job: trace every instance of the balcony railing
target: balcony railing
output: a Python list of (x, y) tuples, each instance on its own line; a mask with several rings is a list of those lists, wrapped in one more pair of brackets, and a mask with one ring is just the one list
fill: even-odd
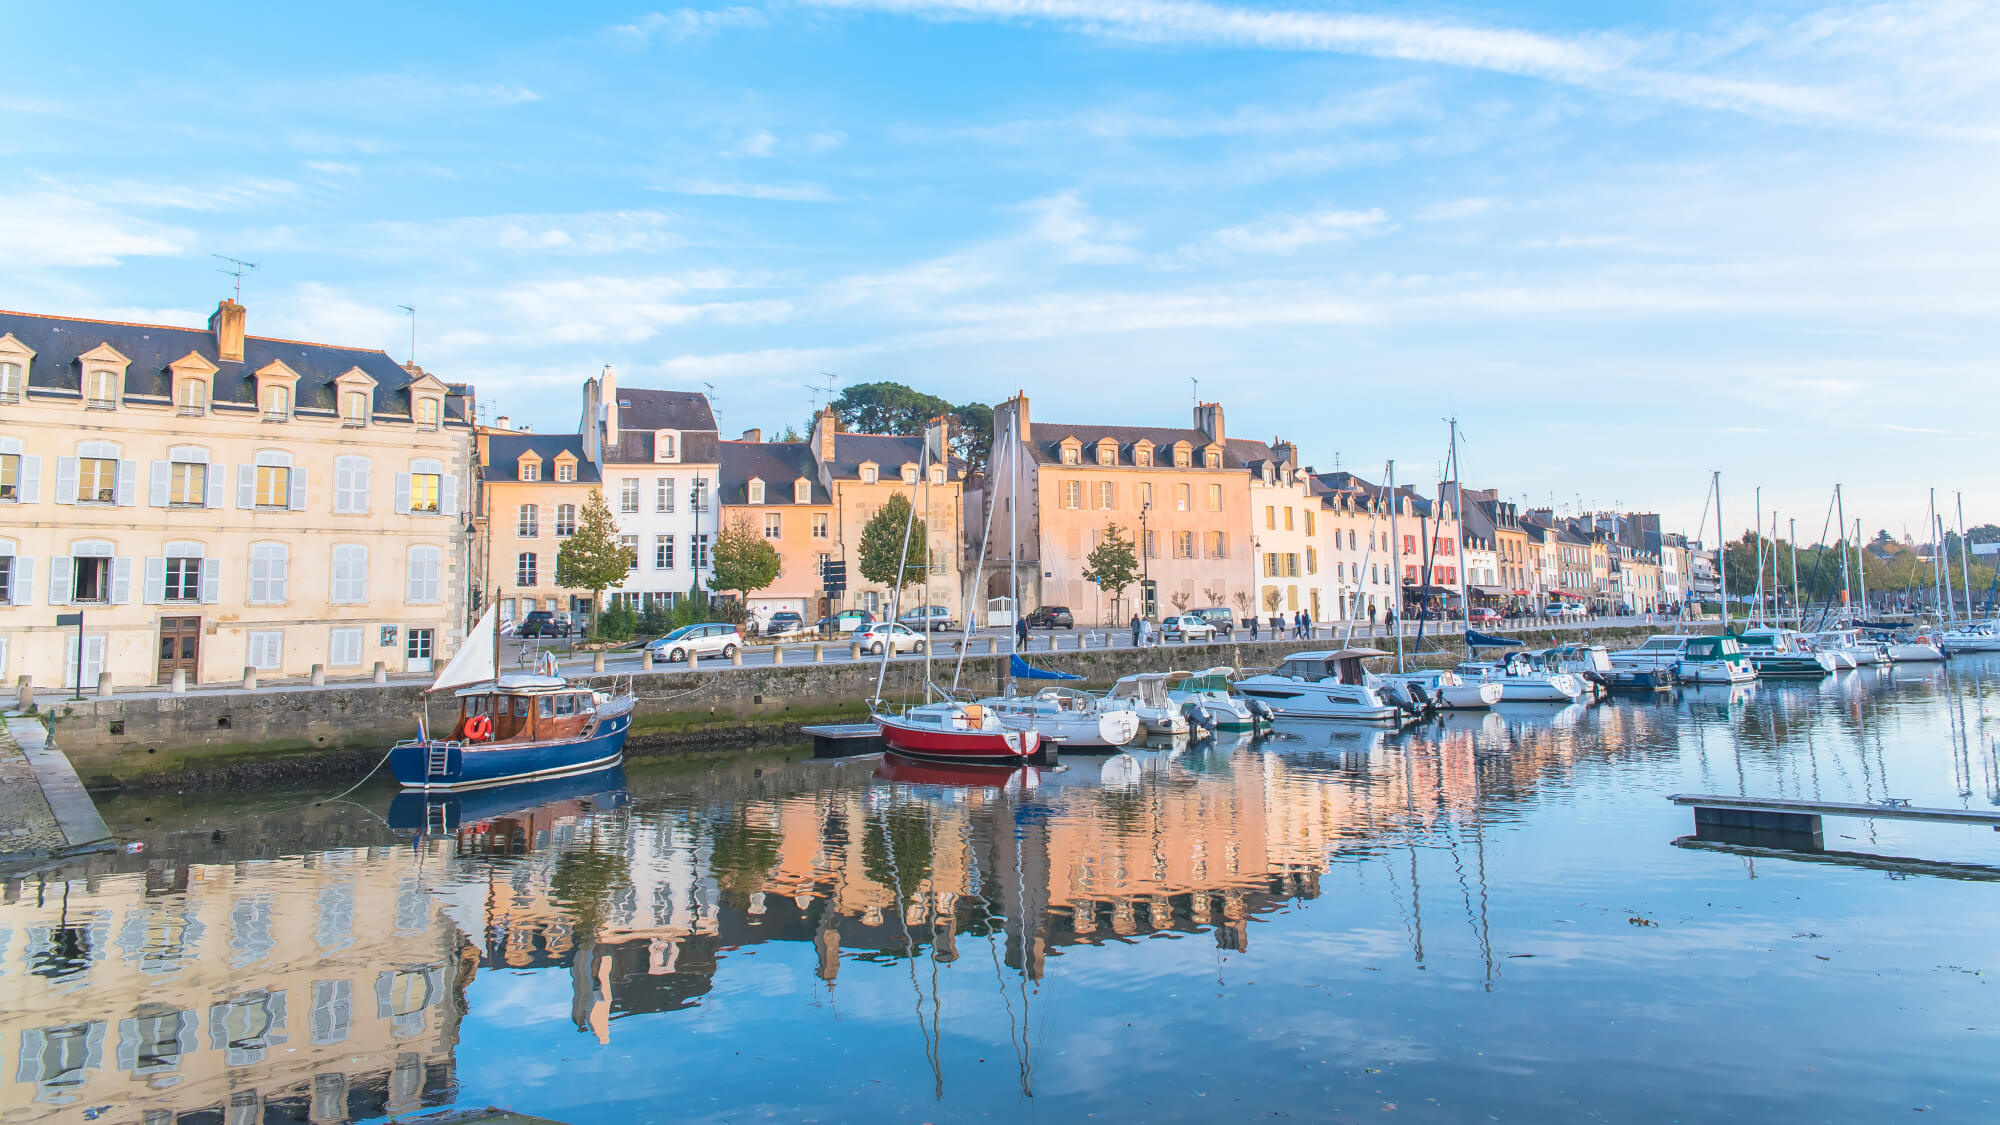
[(115, 409), (115, 401), (107, 398), (88, 398), (85, 404), (87, 409), (94, 410), (103, 410), (107, 411)]
[(178, 416), (204, 416), (207, 412), (207, 407), (202, 404), (184, 404), (177, 405), (176, 412)]
[(267, 422), (284, 422), (289, 420), (290, 416), (288, 412), (267, 410), (262, 413), (261, 420)]
[(352, 416), (343, 416), (340, 421), (341, 428), (363, 428), (366, 424), (365, 418)]

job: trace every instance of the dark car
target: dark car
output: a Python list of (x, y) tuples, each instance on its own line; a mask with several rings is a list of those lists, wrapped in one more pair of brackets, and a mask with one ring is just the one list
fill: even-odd
[(559, 619), (555, 612), (543, 610), (528, 612), (516, 631), (516, 636), (527, 637), (565, 637), (569, 635), (569, 627), (566, 621)]
[(1029, 628), (1053, 628), (1074, 629), (1074, 619), (1070, 608), (1061, 606), (1045, 606), (1029, 612), (1024, 619)]
[(1216, 635), (1226, 638), (1232, 637), (1235, 624), (1233, 612), (1226, 607), (1209, 607), (1189, 611), (1194, 615), (1199, 617), (1215, 628)]
[(762, 635), (773, 637), (780, 637), (804, 628), (802, 616), (794, 611), (776, 611), (763, 626)]

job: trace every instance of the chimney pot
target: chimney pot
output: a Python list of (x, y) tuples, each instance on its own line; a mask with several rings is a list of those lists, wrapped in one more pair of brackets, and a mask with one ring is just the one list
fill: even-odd
[(509, 424), (510, 420), (509, 416), (502, 415), (497, 417), (495, 421), (495, 428), (499, 430), (506, 430), (510, 429)]
[(761, 428), (751, 428), (745, 430), (742, 435), (741, 440), (750, 443), (761, 443), (762, 439), (762, 433)]
[(224, 298), (209, 321), (209, 327), (215, 338), (219, 360), (230, 362), (242, 362), (244, 358), (245, 328), (247, 312), (244, 306), (229, 298)]

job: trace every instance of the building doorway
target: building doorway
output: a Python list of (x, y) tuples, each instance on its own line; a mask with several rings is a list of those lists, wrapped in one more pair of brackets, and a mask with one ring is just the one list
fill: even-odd
[(188, 683), (198, 682), (198, 659), (201, 619), (197, 617), (162, 617), (159, 621), (159, 654), (156, 678), (158, 684), (170, 683), (176, 670), (182, 671)]
[(1149, 620), (1156, 616), (1158, 611), (1157, 584), (1151, 580), (1146, 580), (1141, 582), (1141, 616)]
[(411, 628), (406, 631), (406, 652), (405, 671), (424, 674), (432, 673), (433, 668), (434, 639), (435, 630), (426, 628)]

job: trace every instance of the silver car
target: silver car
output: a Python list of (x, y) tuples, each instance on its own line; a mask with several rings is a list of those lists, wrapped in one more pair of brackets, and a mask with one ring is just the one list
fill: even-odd
[(895, 654), (912, 653), (923, 653), (927, 647), (927, 641), (923, 635), (900, 623), (888, 622), (879, 622), (864, 627), (854, 634), (853, 639), (869, 655), (882, 655), (891, 649)]

